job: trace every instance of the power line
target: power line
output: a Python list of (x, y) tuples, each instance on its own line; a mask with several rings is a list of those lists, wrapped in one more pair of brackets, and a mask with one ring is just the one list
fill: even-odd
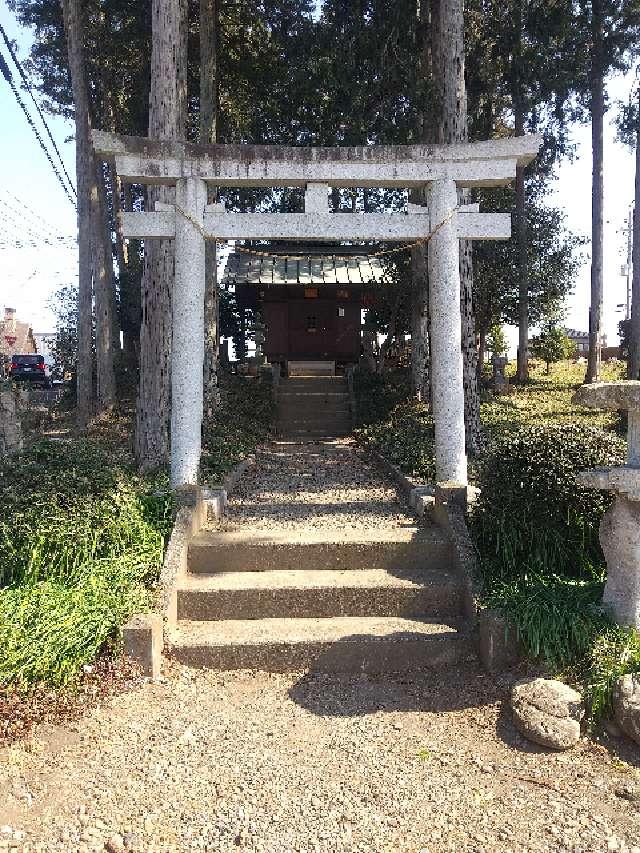
[(19, 238), (12, 240), (0, 240), (0, 250), (6, 250), (28, 248), (58, 247), (67, 249), (75, 247), (77, 241), (71, 237), (60, 237), (53, 240), (39, 240), (24, 238), (26, 239)]
[(38, 142), (54, 172), (62, 188), (72, 205), (75, 207), (75, 201), (51, 156), (51, 155), (39, 131), (35, 125), (14, 82), (9, 68), (3, 55), (0, 53), (0, 71), (9, 85), (17, 102), (21, 108)]
[(24, 222), (17, 219), (15, 213), (8, 208), (5, 208), (2, 212), (0, 222), (8, 223), (17, 229), (19, 238), (21, 236), (21, 232), (25, 232), (33, 238), (40, 239), (41, 235), (32, 228), (29, 223)]
[(51, 236), (56, 237), (61, 233), (51, 225), (42, 217), (34, 211), (25, 203), (12, 193), (5, 189), (1, 189), (0, 191), (15, 201), (18, 207), (10, 201), (4, 198), (0, 198), (1, 203), (5, 206), (6, 210), (19, 216), (24, 216), (31, 218), (23, 223), (28, 227), (34, 227), (37, 229), (45, 229)]
[(62, 157), (48, 124), (36, 99), (31, 88), (29, 81), (6, 33), (0, 22), (0, 30), (6, 46), (23, 82), (23, 83), (31, 98), (54, 149), (67, 180), (73, 194), (77, 195), (74, 185), (67, 171)]

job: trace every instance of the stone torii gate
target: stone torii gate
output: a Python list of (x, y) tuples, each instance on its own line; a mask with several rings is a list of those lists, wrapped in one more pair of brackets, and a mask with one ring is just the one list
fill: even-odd
[[(126, 182), (176, 186), (176, 205), (156, 204), (156, 211), (123, 213), (123, 232), (126, 237), (145, 239), (175, 239), (175, 279), (172, 302), (173, 349), (172, 358), (171, 476), (173, 488), (197, 483), (200, 462), (203, 397), (205, 240), (276, 239), (296, 240), (416, 242), (431, 236), (428, 256), (432, 353), (432, 401), (435, 430), (436, 477), (439, 482), (467, 484), (460, 307), (459, 239), (508, 239), (511, 234), (511, 214), (479, 212), (478, 205), (458, 205), (458, 188), (499, 186), (514, 179), (517, 165), (525, 165), (534, 159), (542, 141), (535, 135), (483, 142), (437, 146), (387, 146), (324, 148), (239, 145), (201, 145), (165, 140), (120, 136), (93, 130), (93, 143), (97, 155), (115, 162), (116, 171)], [(207, 204), (207, 185), (242, 187), (305, 187), (305, 213), (228, 213), (222, 204)], [(409, 204), (406, 213), (330, 213), (329, 187), (426, 188), (427, 207)]]

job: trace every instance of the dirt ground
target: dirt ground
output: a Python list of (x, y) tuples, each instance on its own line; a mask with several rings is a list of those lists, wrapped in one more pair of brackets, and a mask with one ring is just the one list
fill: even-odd
[(215, 851), (417, 853), (453, 851), (640, 851), (640, 751), (623, 739), (585, 740), (568, 753), (548, 753), (519, 738), (504, 707), (510, 680), (496, 681), (473, 666), (452, 671), (394, 678), (206, 672), (169, 665), (161, 683), (146, 683), (108, 699), (78, 721), (60, 726), (38, 726), (30, 739), (0, 750), (0, 848), (27, 851)]

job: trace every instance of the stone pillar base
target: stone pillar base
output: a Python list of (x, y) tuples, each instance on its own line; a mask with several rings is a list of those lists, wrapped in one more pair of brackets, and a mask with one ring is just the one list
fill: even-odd
[(603, 516), (600, 527), (600, 542), (607, 562), (607, 578), (603, 598), (603, 606), (618, 625), (640, 627), (640, 502), (630, 500), (625, 496), (618, 494), (609, 510)]
[(154, 679), (160, 676), (163, 644), (163, 619), (159, 614), (135, 614), (124, 626), (122, 631), (125, 654), (139, 664), (144, 675)]

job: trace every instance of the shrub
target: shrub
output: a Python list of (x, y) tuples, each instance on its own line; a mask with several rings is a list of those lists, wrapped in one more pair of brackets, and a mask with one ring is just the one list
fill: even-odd
[(133, 548), (144, 547), (155, 563), (162, 552), (164, 537), (170, 528), (173, 506), (163, 478), (153, 481), (145, 481), (93, 442), (82, 440), (70, 442), (40, 441), (19, 457), (0, 465), (0, 499), (3, 509), (0, 525), (0, 585), (55, 579), (64, 582), (73, 582), (91, 562), (102, 558), (125, 555)]
[(382, 374), (373, 373), (365, 368), (359, 366), (354, 373), (354, 393), (356, 400), (356, 418), (358, 427), (375, 423), (386, 420), (397, 405), (402, 402), (406, 402), (410, 395), (410, 377), (408, 371), (400, 370)]
[(433, 420), (425, 405), (415, 400), (411, 400), (396, 405), (385, 420), (363, 427), (355, 431), (359, 441), (376, 449), (387, 459), (407, 473), (417, 475), (428, 481), (435, 479), (434, 440), (434, 431)]
[(577, 424), (546, 425), (530, 425), (505, 431), (495, 436), (479, 468), (480, 499), (473, 514), (472, 527), (480, 553), (485, 580), (505, 582), (537, 575), (549, 577), (557, 575), (586, 579), (600, 577), (604, 563), (598, 539), (599, 522), (610, 501), (609, 495), (579, 486), (575, 478), (577, 472), (601, 465), (623, 464), (625, 456), (625, 442), (604, 430)]
[(233, 467), (259, 444), (269, 438), (275, 414), (271, 380), (263, 377), (253, 378), (221, 374), (221, 402), (212, 417), (203, 424), (203, 450), (201, 463), (203, 475), (209, 482), (213, 482)]

